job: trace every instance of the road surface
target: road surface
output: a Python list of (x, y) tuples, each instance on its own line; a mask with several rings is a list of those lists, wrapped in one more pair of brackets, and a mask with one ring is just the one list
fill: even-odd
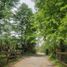
[(27, 57), (23, 59), (22, 59), (16, 63), (10, 66), (11, 67), (54, 67), (50, 60), (48, 60), (48, 57), (44, 56), (29, 56), (31, 57)]

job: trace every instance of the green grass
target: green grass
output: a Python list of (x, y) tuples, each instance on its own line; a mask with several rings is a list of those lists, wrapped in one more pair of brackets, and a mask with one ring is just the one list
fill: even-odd
[(54, 58), (53, 59), (50, 55), (49, 58), (55, 66), (56, 67), (67, 67), (67, 66), (63, 65), (58, 59)]

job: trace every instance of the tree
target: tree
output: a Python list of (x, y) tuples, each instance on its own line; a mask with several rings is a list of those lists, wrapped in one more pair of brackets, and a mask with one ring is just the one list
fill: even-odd
[(46, 46), (46, 47), (51, 49), (49, 49), (51, 52), (51, 54), (54, 50), (55, 52), (56, 46), (57, 48), (60, 44), (58, 43), (60, 43), (60, 39), (63, 39), (64, 42), (66, 39), (67, 33), (66, 35), (67, 31), (66, 29), (66, 25), (65, 21), (62, 20), (65, 19), (65, 18), (67, 14), (67, 4), (66, 6), (67, 1), (65, 0), (37, 0), (35, 1), (37, 10), (37, 14), (35, 14), (36, 19), (35, 17), (36, 21), (35, 19), (36, 24), (38, 24), (38, 29), (41, 33), (42, 36), (44, 36), (45, 41), (47, 45)]
[(2, 19), (6, 17), (10, 16), (11, 11), (12, 7), (15, 7), (18, 2), (18, 0), (0, 0), (0, 19)]
[[(36, 39), (35, 38), (33, 35), (34, 30), (32, 30), (32, 26), (33, 20), (32, 22), (31, 18), (33, 15), (32, 10), (29, 8), (28, 7), (24, 2), (20, 7), (16, 13), (16, 15), (14, 15), (16, 19), (17, 23), (18, 21), (18, 25), (17, 28), (18, 26), (18, 31), (20, 34), (20, 39), (22, 47), (22, 51), (25, 52), (29, 51), (29, 47), (30, 48), (33, 48), (31, 47), (35, 48), (34, 47), (32, 41)], [(31, 52), (33, 49), (30, 50)]]
[[(34, 22), (32, 17), (33, 15), (32, 10), (25, 4), (23, 2), (22, 6), (21, 4), (19, 8), (17, 8), (17, 6), (19, 2), (19, 0), (0, 0), (0, 52), (4, 51), (4, 53), (8, 58), (8, 55), (10, 59), (12, 54), (13, 56), (14, 54), (14, 59), (16, 56), (15, 57), (16, 53), (16, 52), (18, 49), (20, 53), (21, 51), (19, 50), (22, 50), (22, 52), (34, 52), (35, 50), (34, 51), (35, 43), (35, 34), (34, 36), (35, 32), (35, 29), (33, 27), (33, 22)], [(13, 7), (14, 8), (18, 9), (17, 10), (14, 12), (12, 12)]]

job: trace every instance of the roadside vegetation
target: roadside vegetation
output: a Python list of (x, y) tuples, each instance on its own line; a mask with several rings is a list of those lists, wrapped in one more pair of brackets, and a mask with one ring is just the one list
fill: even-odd
[[(16, 59), (16, 58), (24, 55), (25, 54), (29, 54), (36, 53), (36, 50), (38, 50), (38, 51), (46, 53), (46, 55), (48, 55), (52, 57), (52, 58), (56, 58), (55, 62), (58, 63), (57, 60), (59, 60), (65, 63), (66, 65), (67, 63), (67, 0), (33, 0), (33, 1), (35, 4), (36, 11), (34, 14), (31, 9), (32, 8), (30, 8), (24, 3), (22, 3), (18, 8), (17, 5), (19, 4), (19, 0), (0, 0), (0, 67), (4, 67), (3, 66), (1, 66), (5, 64), (10, 62), (8, 61), (12, 59)], [(36, 49), (37, 40), (35, 39), (38, 38), (38, 40), (41, 36), (43, 37), (43, 41), (44, 41), (43, 45), (41, 47), (37, 47)], [(59, 65), (61, 65), (60, 62)], [(57, 67), (62, 67), (60, 66), (59, 66)]]

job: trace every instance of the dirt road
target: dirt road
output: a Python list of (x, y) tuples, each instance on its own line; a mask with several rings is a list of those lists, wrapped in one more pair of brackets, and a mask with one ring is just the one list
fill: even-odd
[(48, 60), (48, 57), (44, 56), (29, 56), (31, 57), (27, 57), (23, 59), (22, 59), (18, 62), (15, 64), (9, 67), (54, 67), (52, 63)]

